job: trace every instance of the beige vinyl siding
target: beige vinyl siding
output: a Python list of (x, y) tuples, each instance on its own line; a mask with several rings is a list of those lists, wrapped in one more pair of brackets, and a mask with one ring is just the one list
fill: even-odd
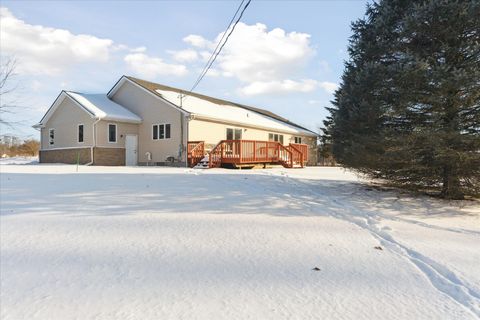
[[(178, 159), (178, 155), (181, 142), (181, 121), (183, 121), (183, 115), (180, 111), (173, 108), (165, 102), (139, 87), (126, 81), (116, 92), (112, 97), (112, 100), (128, 109), (142, 118), (143, 122), (138, 127), (138, 162), (147, 162), (146, 151), (151, 153), (153, 162), (165, 162), (167, 158), (172, 156)], [(152, 129), (154, 124), (171, 124), (171, 139), (153, 140)], [(184, 134), (184, 140), (183, 145), (186, 146), (186, 134)]]
[(295, 134), (263, 129), (252, 127), (236, 125), (230, 125), (225, 123), (203, 120), (195, 119), (190, 121), (189, 120), (188, 135), (189, 141), (205, 141), (208, 150), (217, 144), (221, 140), (226, 139), (226, 128), (242, 129), (242, 139), (247, 140), (257, 140), (268, 141), (270, 133), (283, 135), (283, 144), (295, 143), (295, 137), (302, 137), (302, 143), (309, 144), (309, 165), (316, 165), (316, 150), (317, 138), (307, 135)]
[[(94, 120), (89, 113), (84, 110), (77, 105), (67, 96), (61, 103), (41, 130), (41, 149), (44, 150), (62, 148), (71, 148), (88, 147), (92, 146), (92, 135), (93, 137), (92, 127)], [(78, 140), (78, 124), (84, 124), (84, 142), (79, 144)], [(54, 145), (49, 145), (49, 129), (55, 129), (55, 134)]]
[(304, 135), (286, 133), (273, 130), (268, 130), (245, 126), (227, 124), (218, 122), (194, 119), (189, 122), (189, 140), (194, 141), (199, 140), (204, 141), (208, 144), (216, 144), (221, 140), (226, 139), (226, 128), (242, 129), (242, 139), (247, 140), (261, 140), (266, 141), (269, 137), (269, 133), (271, 133), (283, 135), (284, 144), (294, 143), (294, 136), (302, 137), (303, 140), (307, 141), (309, 137)]
[[(97, 141), (96, 146), (100, 147), (113, 148), (125, 148), (125, 138), (127, 134), (131, 134), (138, 135), (138, 124), (125, 123), (105, 120), (101, 120), (96, 124), (97, 136)], [(115, 124), (117, 127), (117, 139), (116, 143), (112, 143), (108, 141), (108, 124)]]

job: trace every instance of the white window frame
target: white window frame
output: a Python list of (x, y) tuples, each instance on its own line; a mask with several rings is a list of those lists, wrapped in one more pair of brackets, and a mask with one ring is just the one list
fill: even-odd
[[(268, 141), (278, 142), (282, 144), (283, 146), (284, 140), (284, 135), (282, 134), (274, 133), (270, 132), (269, 134), (268, 132)], [(272, 135), (273, 140), (270, 140), (270, 135)], [(277, 136), (277, 140), (275, 140), (275, 136)], [(282, 137), (282, 141), (280, 141), (280, 137)]]
[[(159, 124), (152, 124), (151, 137), (152, 140), (154, 141), (159, 140), (158, 137), (159, 137), (158, 130), (159, 132), (158, 125)], [(157, 130), (157, 138), (154, 138), (155, 128), (156, 126)]]
[[(294, 138), (294, 143), (297, 144), (302, 144), (302, 137), (296, 136)], [(296, 141), (299, 140), (299, 142)]]
[[(171, 139), (172, 132), (171, 131), (172, 127), (171, 123), (164, 123), (164, 137), (165, 137), (164, 139), (166, 140)], [(166, 131), (167, 126), (168, 124), (170, 128), (170, 132), (169, 132), (170, 134), (168, 138), (166, 137), (167, 129)]]
[[(48, 136), (49, 146), (54, 146), (55, 144), (55, 128), (49, 128), (48, 132)], [(53, 136), (54, 136), (52, 140), (51, 136), (51, 132), (53, 131)]]
[[(118, 141), (118, 128), (117, 124), (113, 123), (108, 123), (107, 126), (107, 139), (108, 143), (116, 144)], [(115, 141), (110, 141), (110, 127), (111, 125), (115, 126)]]
[[(83, 144), (85, 140), (85, 127), (83, 123), (81, 123), (77, 125), (77, 143)], [(83, 141), (79, 141), (80, 126), (84, 127), (83, 128), (82, 137)]]
[[(152, 126), (151, 137), (153, 141), (162, 140), (167, 140), (171, 139), (172, 134), (171, 130), (172, 126), (171, 123), (153, 123)], [(170, 127), (170, 135), (167, 139), (166, 134), (166, 126), (169, 125)], [(164, 134), (163, 133), (163, 138), (160, 138), (160, 126), (163, 126)], [(154, 139), (154, 129), (156, 125), (157, 127), (157, 139)]]
[[(230, 128), (233, 132), (232, 133), (233, 136), (231, 140), (242, 140), (243, 138), (243, 128), (233, 127), (227, 127), (225, 132), (226, 134), (226, 140), (229, 140), (227, 136), (228, 136), (228, 131)], [(235, 135), (236, 131), (240, 131), (240, 139), (235, 139)]]

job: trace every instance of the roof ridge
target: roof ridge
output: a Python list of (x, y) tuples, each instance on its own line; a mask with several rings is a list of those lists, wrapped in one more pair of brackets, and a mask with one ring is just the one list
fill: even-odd
[[(68, 93), (73, 93), (83, 95), (103, 95), (107, 96), (107, 93), (88, 93), (75, 91), (69, 90), (62, 90)], [(109, 99), (111, 100), (110, 97)]]

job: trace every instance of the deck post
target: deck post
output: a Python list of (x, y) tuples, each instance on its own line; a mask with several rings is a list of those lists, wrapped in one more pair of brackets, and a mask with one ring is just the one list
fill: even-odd
[(224, 145), (222, 141), (221, 146), (221, 151), (220, 158), (221, 162), (223, 162), (224, 154)]
[(257, 158), (256, 157), (256, 141), (253, 141), (253, 147), (254, 155), (253, 153), (254, 158), (253, 158), (255, 162)]
[(242, 163), (242, 140), (237, 140), (238, 145), (239, 159), (239, 163)]

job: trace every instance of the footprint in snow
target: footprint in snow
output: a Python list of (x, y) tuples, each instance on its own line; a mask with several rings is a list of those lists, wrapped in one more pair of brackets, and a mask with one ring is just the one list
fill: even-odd
[(380, 246), (375, 246), (374, 249), (378, 250), (382, 250), (384, 249)]

